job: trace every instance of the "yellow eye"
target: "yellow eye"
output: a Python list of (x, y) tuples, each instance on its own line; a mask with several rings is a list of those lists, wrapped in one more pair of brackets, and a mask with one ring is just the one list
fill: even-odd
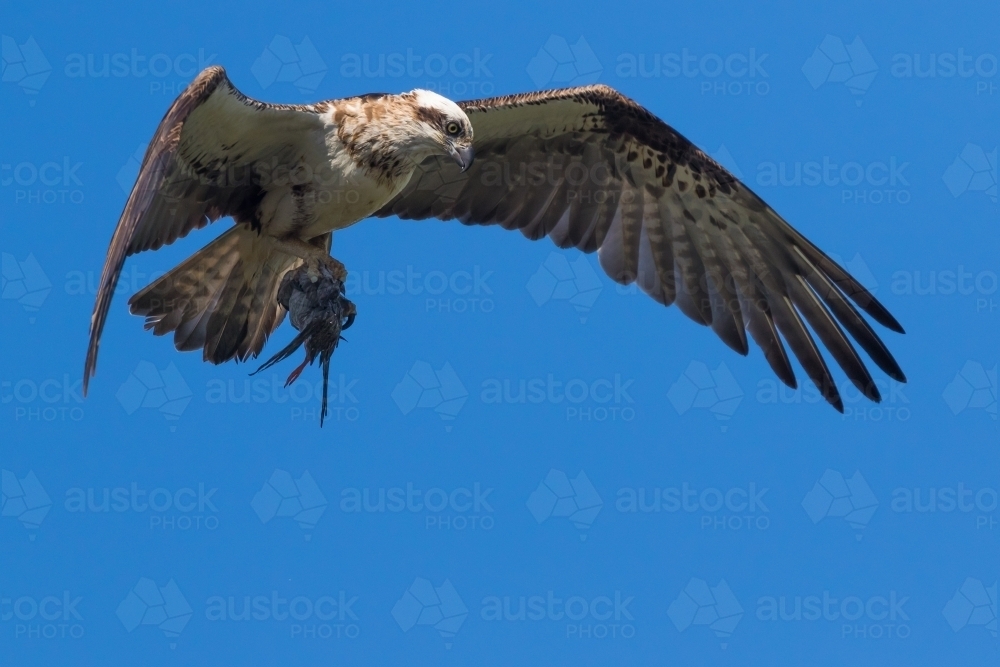
[(454, 122), (449, 122), (446, 126), (446, 130), (447, 134), (454, 136), (459, 134), (461, 128), (458, 123)]

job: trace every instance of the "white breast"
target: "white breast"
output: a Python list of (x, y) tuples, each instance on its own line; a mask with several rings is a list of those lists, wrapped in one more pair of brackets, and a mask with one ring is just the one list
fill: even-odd
[[(314, 165), (303, 159), (296, 165), (295, 172), (286, 185), (270, 188), (261, 205), (262, 222), (266, 233), (276, 236), (291, 234), (307, 239), (335, 230), (347, 227), (369, 216), (388, 202), (407, 184), (408, 177), (400, 179), (391, 184), (381, 184), (369, 176), (354, 163), (338, 136), (331, 112), (326, 119), (326, 152)], [(303, 186), (295, 192), (293, 185)]]

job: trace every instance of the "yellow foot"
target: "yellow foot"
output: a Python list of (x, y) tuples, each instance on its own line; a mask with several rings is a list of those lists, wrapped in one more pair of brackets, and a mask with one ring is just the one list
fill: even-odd
[(329, 255), (324, 251), (319, 251), (319, 254), (315, 254), (305, 259), (307, 271), (310, 281), (314, 283), (318, 281), (323, 273), (328, 272), (336, 280), (342, 283), (346, 280), (347, 274), (346, 267), (341, 262)]
[(344, 282), (348, 274), (344, 264), (329, 255), (327, 251), (298, 238), (276, 239), (276, 246), (278, 250), (297, 257), (304, 260), (310, 280), (314, 283), (318, 281), (321, 275), (321, 267), (326, 269), (338, 282)]

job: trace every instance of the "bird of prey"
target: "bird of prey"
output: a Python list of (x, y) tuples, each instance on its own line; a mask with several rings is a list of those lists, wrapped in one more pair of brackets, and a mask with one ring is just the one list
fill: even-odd
[(221, 67), (208, 67), (178, 96), (157, 128), (109, 247), (91, 323), (83, 389), (95, 371), (99, 341), (123, 262), (131, 254), (160, 248), (220, 218), (230, 217), (236, 225), (130, 299), (129, 306), (157, 336), (173, 332), (177, 350), (203, 350), (203, 359), (216, 364), (256, 357), (286, 313), (277, 293), (285, 273), (304, 270), (314, 282), (321, 273), (343, 281), (347, 269), (329, 254), (332, 233), (369, 217), (456, 219), (467, 225), (499, 225), (534, 240), (549, 236), (558, 247), (598, 253), (600, 265), (613, 281), (637, 285), (660, 304), (675, 305), (693, 321), (709, 326), (730, 348), (746, 356), (750, 333), (778, 378), (793, 388), (797, 386), (785, 343), (829, 403), (843, 412), (843, 401), (814, 335), (864, 396), (879, 402), (879, 390), (849, 337), (893, 380), (906, 381), (898, 364), (858, 308), (884, 327), (902, 333), (901, 325), (859, 282), (791, 226), (738, 179), (649, 111), (605, 84), (512, 95), (455, 103), (431, 91), (366, 95), (305, 105), (268, 104), (247, 97), (235, 88)]

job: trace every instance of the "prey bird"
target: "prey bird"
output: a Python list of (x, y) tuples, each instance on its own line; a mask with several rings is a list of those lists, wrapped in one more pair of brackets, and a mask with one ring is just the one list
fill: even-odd
[(307, 266), (303, 265), (297, 269), (287, 272), (281, 280), (277, 295), (278, 304), (289, 313), (293, 327), (300, 332), (290, 343), (258, 368), (252, 375), (268, 368), (288, 357), (304, 344), (306, 355), (302, 363), (292, 371), (286, 382), (286, 387), (294, 382), (306, 366), (319, 359), (323, 376), (323, 385), (320, 415), (320, 427), (328, 413), (328, 382), (330, 362), (334, 351), (342, 338), (341, 332), (352, 324), (356, 315), (356, 307), (344, 297), (345, 285), (334, 277), (328, 266), (320, 265), (318, 273), (313, 273)]
[[(738, 179), (651, 112), (608, 86), (598, 85), (512, 95), (455, 103), (431, 91), (366, 95), (305, 105), (268, 104), (246, 97), (234, 87), (221, 67), (208, 67), (178, 96), (157, 128), (109, 247), (91, 322), (83, 385), (85, 393), (96, 368), (99, 340), (126, 256), (160, 247), (221, 218), (230, 217), (236, 225), (128, 300), (131, 308), (157, 336), (172, 332), (177, 350), (202, 350), (204, 360), (215, 363), (256, 357), (291, 305), (280, 293), (283, 276), (294, 271), (298, 281), (344, 283), (346, 267), (329, 254), (332, 233), (369, 217), (456, 219), (467, 225), (499, 225), (535, 240), (548, 236), (558, 247), (597, 253), (602, 269), (619, 284), (633, 283), (662, 305), (674, 304), (693, 321), (710, 327), (731, 348), (746, 356), (750, 334), (781, 381), (797, 387), (786, 344), (828, 402), (842, 412), (843, 400), (820, 349), (821, 343), (862, 395), (879, 402), (881, 393), (851, 339), (891, 378), (905, 383), (903, 371), (859, 309), (883, 326), (902, 334), (902, 326), (859, 282), (791, 226)], [(307, 362), (335, 346), (345, 320), (330, 320), (324, 341), (306, 345)], [(312, 301), (310, 307), (343, 315), (354, 307), (337, 301)]]

